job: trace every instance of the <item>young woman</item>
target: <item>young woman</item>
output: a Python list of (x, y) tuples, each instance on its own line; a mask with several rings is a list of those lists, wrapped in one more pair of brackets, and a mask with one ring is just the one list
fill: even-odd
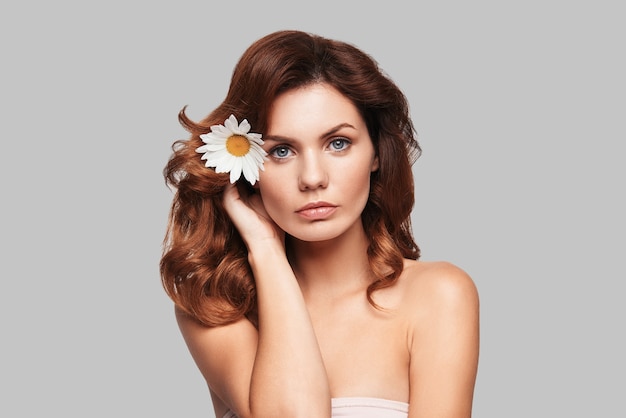
[(368, 55), (351, 45), (298, 31), (280, 31), (263, 37), (248, 48), (234, 70), (228, 95), (220, 106), (200, 122), (192, 122), (182, 110), (178, 118), (191, 135), (188, 140), (177, 141), (163, 174), (175, 191), (161, 265), (163, 286), (175, 304), (177, 321), (190, 352), (207, 383), (217, 417), (470, 417), (477, 368), (479, 339), (478, 296), (472, 278), (451, 263), (418, 261), (420, 252), (411, 234), (410, 215), (414, 203), (411, 165), (420, 154), (405, 96)]

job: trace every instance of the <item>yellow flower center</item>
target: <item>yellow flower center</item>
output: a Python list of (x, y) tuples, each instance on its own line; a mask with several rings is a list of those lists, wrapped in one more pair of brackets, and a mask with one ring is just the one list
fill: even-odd
[(241, 135), (231, 135), (226, 141), (226, 148), (229, 153), (235, 156), (239, 157), (243, 156), (247, 154), (250, 148), (250, 144), (249, 140), (245, 137)]

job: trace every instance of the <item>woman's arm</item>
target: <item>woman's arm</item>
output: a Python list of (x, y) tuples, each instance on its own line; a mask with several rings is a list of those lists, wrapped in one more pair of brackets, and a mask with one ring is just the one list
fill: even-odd
[(432, 418), (471, 418), (473, 395), (478, 363), (479, 343), (479, 302), (477, 290), (471, 278), (463, 271), (448, 263), (435, 263), (421, 272), (416, 286), (411, 293), (416, 299), (413, 320), (413, 330), (410, 342), (411, 361), (410, 366), (410, 408), (409, 417)]
[[(259, 316), (259, 329), (258, 344), (251, 382), (250, 402), (252, 410), (265, 411), (274, 416), (296, 417), (300, 416), (317, 417), (330, 416), (330, 393), (327, 376), (316, 337), (298, 284), (283, 252), (274, 246), (265, 246), (252, 252), (251, 265), (256, 279)], [(285, 409), (278, 409), (276, 405), (282, 405)]]
[(251, 416), (249, 408), (249, 391), (251, 375), (257, 346), (257, 331), (250, 321), (244, 318), (232, 324), (218, 327), (206, 327), (176, 308), (176, 317), (180, 329), (190, 353), (213, 395), (219, 398), (218, 402), (213, 402), (216, 417), (221, 418), (228, 408), (242, 418)]
[(178, 314), (180, 327), (191, 354), (214, 394), (220, 398), (224, 404), (242, 418), (249, 417), (280, 416), (298, 417), (303, 416), (319, 418), (330, 415), (330, 394), (327, 377), (316, 337), (299, 287), (285, 254), (283, 233), (269, 219), (257, 194), (244, 203), (235, 188), (230, 186), (225, 193), (224, 204), (226, 209), (248, 247), (249, 259), (256, 284), (259, 320), (258, 332), (246, 318), (224, 327), (206, 328)]

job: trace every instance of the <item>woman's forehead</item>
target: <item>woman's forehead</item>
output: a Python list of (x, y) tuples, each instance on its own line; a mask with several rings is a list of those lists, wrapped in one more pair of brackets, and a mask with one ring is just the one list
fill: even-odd
[(356, 107), (351, 100), (342, 94), (335, 88), (327, 84), (314, 84), (284, 92), (275, 99), (270, 108), (266, 135), (280, 135), (289, 136), (289, 131), (315, 130), (318, 134), (335, 129), (344, 128), (361, 129), (364, 125), (364, 121)]

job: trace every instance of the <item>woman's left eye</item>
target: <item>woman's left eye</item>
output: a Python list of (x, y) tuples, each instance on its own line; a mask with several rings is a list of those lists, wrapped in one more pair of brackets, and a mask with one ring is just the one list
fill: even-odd
[(350, 141), (348, 139), (344, 138), (336, 138), (331, 141), (329, 145), (332, 150), (335, 151), (341, 151), (345, 149), (350, 145)]

